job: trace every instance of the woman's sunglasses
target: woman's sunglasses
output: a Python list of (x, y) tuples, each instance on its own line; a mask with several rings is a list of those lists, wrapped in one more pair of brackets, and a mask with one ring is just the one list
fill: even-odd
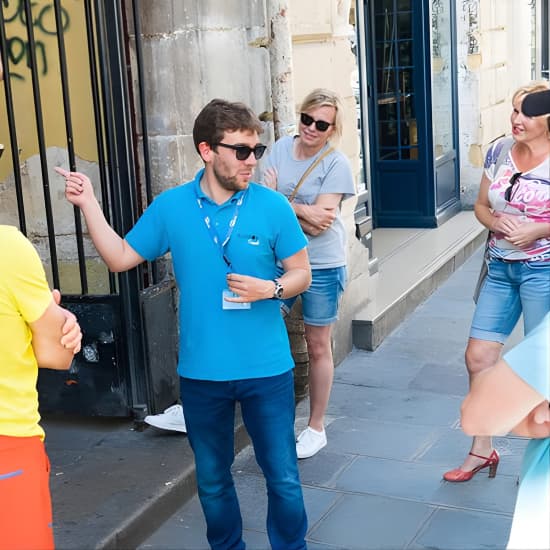
[(301, 113), (300, 118), (301, 123), (305, 126), (308, 127), (315, 123), (315, 127), (318, 131), (322, 132), (326, 132), (328, 129), (333, 124), (322, 120), (315, 120), (309, 115), (305, 113)]
[(216, 146), (219, 146), (234, 150), (235, 151), (237, 160), (242, 161), (247, 160), (252, 152), (256, 160), (258, 160), (262, 157), (266, 150), (268, 146), (261, 144), (257, 144), (254, 148), (244, 145), (234, 145), (221, 143), (217, 143)]
[(509, 185), (506, 189), (505, 192), (504, 197), (507, 202), (510, 202), (513, 196), (512, 193), (514, 187), (518, 180), (521, 176), (523, 172), (515, 172), (511, 177), (509, 181)]

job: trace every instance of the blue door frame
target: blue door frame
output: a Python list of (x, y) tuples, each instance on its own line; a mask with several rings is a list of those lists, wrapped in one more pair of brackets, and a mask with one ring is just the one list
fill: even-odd
[(359, 61), (365, 64), (366, 82), (360, 83), (367, 88), (366, 103), (369, 125), (369, 189), (371, 196), (374, 227), (436, 227), (460, 210), (459, 159), (456, 145), (458, 141), (458, 123), (457, 110), (454, 0), (447, 0), (450, 20), (448, 41), (451, 49), (448, 69), (452, 79), (450, 88), (451, 132), (445, 153), (435, 158), (432, 107), (432, 10), (435, 0), (360, 0), (365, 21), (357, 23), (364, 25), (364, 44), (360, 44)]

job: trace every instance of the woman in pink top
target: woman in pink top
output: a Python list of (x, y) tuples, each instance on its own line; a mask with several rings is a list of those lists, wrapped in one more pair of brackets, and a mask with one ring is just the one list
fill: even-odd
[[(465, 357), (471, 384), (479, 373), (497, 362), (504, 343), (523, 313), (524, 331), (527, 336), (541, 321), (550, 309), (550, 115), (528, 117), (522, 111), (522, 102), (528, 93), (550, 89), (549, 82), (539, 82), (517, 89), (512, 98), (513, 108), (511, 118), (513, 144), (503, 161), (499, 158), (507, 138), (493, 144), (486, 155), (484, 171), (475, 208), (476, 217), (491, 233), (488, 250), (488, 275), (481, 289), (473, 319)], [(474, 436), (471, 449), (461, 466), (445, 473), (443, 479), (454, 482), (469, 481), (480, 469), (489, 468), (489, 477), (496, 475), (499, 458), (497, 451), (493, 448), (491, 436)]]

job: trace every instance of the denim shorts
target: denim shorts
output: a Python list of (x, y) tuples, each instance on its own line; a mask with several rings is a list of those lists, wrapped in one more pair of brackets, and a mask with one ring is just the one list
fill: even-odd
[[(314, 326), (328, 326), (335, 322), (338, 318), (338, 310), (340, 299), (346, 286), (347, 272), (345, 265), (340, 267), (321, 269), (312, 269), (312, 282), (309, 288), (301, 294), (303, 318), (306, 324)], [(282, 300), (282, 309), (287, 313), (290, 311), (298, 296), (288, 299)]]
[(522, 313), (525, 335), (533, 330), (550, 310), (550, 262), (530, 261), (521, 261), (507, 262), (491, 258), (488, 262), (488, 274), (481, 289), (471, 326), (470, 337), (482, 340), (504, 343), (514, 328)]

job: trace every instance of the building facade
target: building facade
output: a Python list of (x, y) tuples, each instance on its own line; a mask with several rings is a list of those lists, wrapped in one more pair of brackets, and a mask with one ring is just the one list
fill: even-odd
[[(64, 3), (61, 8), (48, 0), (9, 0), (1, 4), (0, 43), (6, 75), (0, 129), (6, 149), (0, 161), (0, 223), (19, 225), (37, 246), (48, 268), (50, 280), (91, 317), (94, 335), (70, 382), (87, 380), (81, 390), (116, 387), (117, 411), (160, 408), (174, 393), (174, 383), (162, 393), (163, 375), (151, 376), (156, 367), (151, 326), (158, 324), (155, 289), (169, 274), (169, 258), (126, 279), (110, 276), (95, 252), (80, 221), (63, 198), (62, 186), (52, 170), (58, 164), (88, 172), (118, 230), (123, 233), (158, 192), (191, 179), (201, 163), (192, 143), (192, 122), (204, 104), (215, 96), (246, 102), (257, 112), (264, 123), (266, 144), (295, 128), (297, 105), (310, 89), (321, 86), (336, 90), (345, 103), (345, 131), (339, 146), (349, 157), (356, 177), (358, 197), (342, 204), (348, 234), (349, 284), (334, 333), (334, 354), (338, 363), (353, 346), (351, 322), (358, 311), (374, 298), (372, 241), (376, 239), (376, 227), (437, 227), (474, 202), (487, 145), (509, 130), (510, 98), (515, 88), (535, 77), (548, 77), (548, 0), (253, 0), (249, 1), (127, 0), (116, 6), (95, 2)], [(95, 378), (103, 352), (107, 369), (123, 363), (118, 373), (99, 384)], [(77, 385), (54, 379), (69, 393)], [(106, 405), (94, 414), (114, 411)]]

